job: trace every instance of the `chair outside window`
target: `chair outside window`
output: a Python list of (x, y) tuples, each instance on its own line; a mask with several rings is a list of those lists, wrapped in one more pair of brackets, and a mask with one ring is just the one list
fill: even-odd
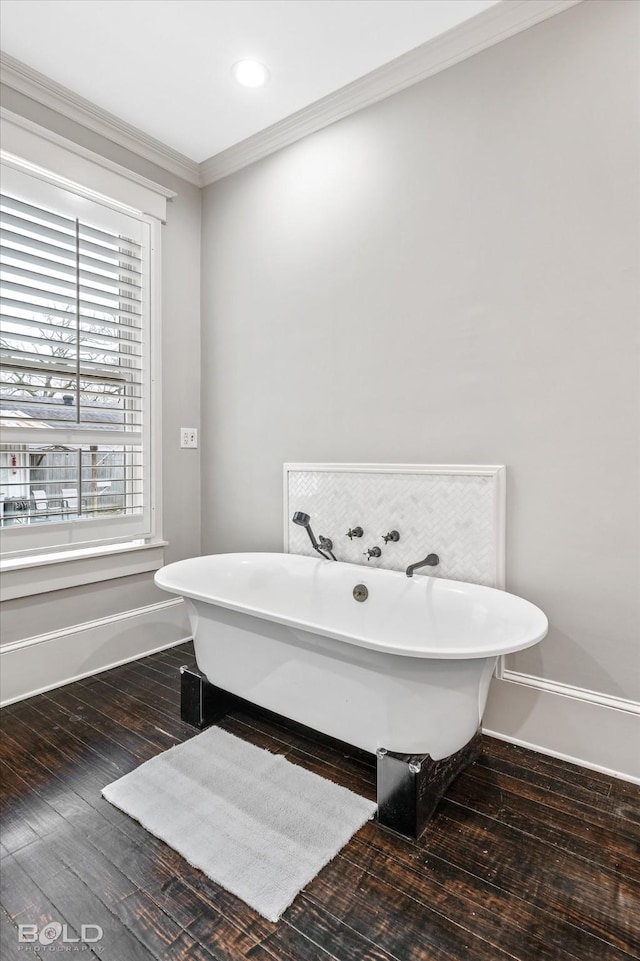
[(36, 512), (47, 511), (48, 507), (48, 501), (46, 493), (44, 490), (33, 490), (32, 494), (35, 504)]
[(66, 511), (77, 513), (78, 507), (78, 495), (77, 488), (62, 488), (62, 508)]

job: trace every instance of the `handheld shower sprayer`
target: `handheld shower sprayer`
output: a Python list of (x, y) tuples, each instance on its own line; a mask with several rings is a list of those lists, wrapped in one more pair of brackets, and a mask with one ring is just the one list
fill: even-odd
[(332, 551), (333, 544), (330, 539), (321, 536), (318, 543), (310, 525), (310, 516), (303, 512), (295, 512), (292, 518), (292, 522), (306, 529), (312, 545), (317, 552), (326, 559), (330, 558), (335, 561), (336, 559)]

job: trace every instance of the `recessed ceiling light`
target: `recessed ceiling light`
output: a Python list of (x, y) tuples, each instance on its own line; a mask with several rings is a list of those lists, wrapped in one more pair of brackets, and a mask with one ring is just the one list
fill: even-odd
[(251, 60), (243, 60), (234, 64), (232, 68), (232, 73), (237, 82), (244, 86), (251, 87), (258, 87), (264, 85), (269, 77), (269, 71), (267, 67), (257, 61)]

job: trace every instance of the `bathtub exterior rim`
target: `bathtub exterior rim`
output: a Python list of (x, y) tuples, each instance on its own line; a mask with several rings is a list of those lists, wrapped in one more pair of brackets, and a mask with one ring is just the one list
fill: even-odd
[[(534, 605), (520, 597), (493, 588), (416, 575), (414, 579), (409, 579), (401, 572), (379, 569), (368, 569), (340, 562), (331, 562), (299, 555), (254, 552), (212, 555), (175, 562), (160, 569), (154, 579), (157, 586), (164, 590), (187, 598), (323, 636), (352, 645), (399, 656), (435, 659), (459, 659), (495, 657), (527, 648), (541, 641), (549, 631), (547, 617)], [(307, 567), (310, 575), (321, 573), (326, 566), (344, 569), (343, 574), (354, 585), (363, 580), (383, 577), (385, 585), (397, 585), (399, 591), (410, 582), (416, 587), (422, 582), (432, 581), (431, 588), (443, 590), (448, 584), (467, 594), (480, 596), (498, 609), (504, 603), (516, 603), (528, 620), (529, 628), (527, 635), (518, 641), (496, 644), (476, 642), (454, 647), (439, 647), (425, 639), (424, 647), (403, 646), (401, 627), (392, 640), (375, 639), (344, 629), (337, 630), (330, 625), (317, 622), (307, 617), (303, 619), (251, 603), (249, 599), (235, 600), (216, 592), (214, 585), (205, 587), (190, 580), (193, 572), (208, 564), (212, 567), (249, 562), (265, 565), (275, 562), (282, 564)]]

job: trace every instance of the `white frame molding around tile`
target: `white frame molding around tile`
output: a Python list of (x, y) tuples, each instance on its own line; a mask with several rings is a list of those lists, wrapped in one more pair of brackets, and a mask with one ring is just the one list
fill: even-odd
[(289, 553), (289, 474), (293, 472), (324, 472), (402, 474), (485, 476), (492, 479), (493, 499), (494, 556), (495, 560), (494, 583), (496, 588), (505, 590), (506, 553), (505, 544), (506, 492), (506, 467), (502, 465), (427, 465), (405, 464), (359, 464), (333, 463), (284, 463), (283, 468), (283, 548), (285, 553)]

